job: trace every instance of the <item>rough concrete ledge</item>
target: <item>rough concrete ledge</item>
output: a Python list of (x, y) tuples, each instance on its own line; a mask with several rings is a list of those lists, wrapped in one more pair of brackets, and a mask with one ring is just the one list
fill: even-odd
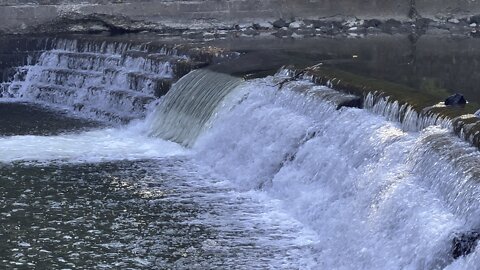
[[(87, 17), (93, 14), (125, 18), (138, 24), (145, 24), (150, 31), (166, 26), (171, 28), (212, 27), (220, 28), (229, 25), (251, 23), (255, 21), (273, 21), (279, 18), (290, 20), (294, 18), (309, 19), (321, 19), (334, 20), (339, 17), (348, 18), (354, 17), (364, 19), (374, 18), (383, 19), (395, 19), (399, 21), (409, 20), (408, 15), (410, 8), (409, 0), (373, 0), (367, 1), (337, 0), (214, 0), (196, 0), (184, 1), (162, 0), (143, 0), (139, 1), (127, 0), (85, 0), (80, 2), (71, 0), (5, 0), (0, 5), (0, 32), (7, 33), (29, 33), (36, 32), (40, 29), (48, 30), (48, 28), (41, 28), (42, 25), (52, 25), (52, 22), (58, 23), (65, 19), (71, 19), (73, 13), (78, 18)], [(82, 27), (70, 29), (80, 31)]]
[[(472, 104), (468, 104), (464, 107), (456, 107), (444, 106), (438, 101), (443, 101), (444, 97), (428, 95), (405, 86), (381, 80), (364, 77), (347, 72), (319, 66), (314, 66), (303, 69), (297, 69), (293, 67), (288, 67), (294, 79), (306, 78), (317, 84), (326, 85), (335, 90), (358, 96), (366, 99), (369, 94), (374, 96), (374, 103), (381, 101), (384, 102), (397, 103), (399, 107), (410, 108), (421, 118), (439, 119), (443, 119), (443, 122), (451, 122), (453, 130), (458, 136), (480, 149), (480, 118), (472, 114), (476, 109)], [(397, 120), (403, 122), (405, 115), (398, 115)], [(422, 124), (418, 126), (422, 129)]]

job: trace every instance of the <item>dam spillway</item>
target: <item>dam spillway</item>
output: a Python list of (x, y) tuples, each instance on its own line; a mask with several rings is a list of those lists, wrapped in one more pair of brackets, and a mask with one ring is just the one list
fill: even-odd
[(292, 78), (284, 69), (275, 74), (247, 80), (205, 69), (196, 69), (206, 64), (188, 54), (170, 50), (149, 51), (145, 46), (126, 43), (93, 42), (86, 46), (71, 40), (60, 40), (24, 66), (19, 67), (10, 82), (4, 83), (1, 102), (8, 104), (36, 104), (54, 111), (59, 109), (74, 122), (84, 119), (98, 121), (98, 125), (85, 125), (87, 129), (56, 133), (0, 137), (2, 224), (0, 262), (9, 267), (81, 268), (188, 269), (196, 268), (255, 269), (477, 269), (479, 253), (474, 236), (480, 225), (478, 149), (454, 134), (448, 122), (411, 117), (407, 124), (398, 122), (398, 115), (402, 108), (379, 103), (373, 104), (367, 96), (359, 106), (338, 106), (356, 97), (315, 83), (307, 78)]

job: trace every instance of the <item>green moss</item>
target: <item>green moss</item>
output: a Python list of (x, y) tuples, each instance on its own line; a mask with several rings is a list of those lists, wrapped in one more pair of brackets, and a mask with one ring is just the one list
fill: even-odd
[(396, 100), (401, 104), (409, 103), (418, 113), (424, 112), (426, 110), (452, 120), (455, 133), (480, 148), (480, 119), (472, 114), (480, 105), (476, 103), (469, 103), (462, 107), (454, 107), (441, 105), (445, 98), (450, 95), (447, 90), (437, 87), (437, 82), (427, 79), (420, 90), (403, 85), (381, 80), (361, 76), (340, 70), (322, 67), (312, 67), (303, 70), (304, 74), (308, 76), (312, 76), (315, 83), (323, 84), (327, 84), (334, 89), (356, 95), (365, 97), (368, 93), (376, 92), (381, 96), (390, 97), (390, 100)]
[[(436, 83), (431, 81), (426, 81), (422, 90), (383, 80), (360, 76), (352, 73), (336, 69), (321, 67), (307, 69), (306, 74), (313, 76), (315, 82), (323, 84), (330, 82), (333, 88), (340, 91), (345, 91), (349, 93), (364, 96), (370, 92), (378, 92), (385, 97), (389, 96), (391, 100), (396, 100), (402, 104), (407, 103), (420, 112), (441, 102), (450, 95), (445, 89), (436, 88)], [(452, 118), (462, 115), (473, 113), (479, 106), (475, 103), (470, 103), (463, 107), (433, 107), (430, 111)]]

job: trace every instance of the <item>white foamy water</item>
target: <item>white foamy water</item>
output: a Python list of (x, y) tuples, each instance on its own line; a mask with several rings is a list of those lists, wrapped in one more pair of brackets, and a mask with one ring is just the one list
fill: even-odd
[(0, 87), (0, 97), (20, 99), (24, 101), (40, 103), (49, 107), (66, 109), (79, 116), (117, 123), (125, 123), (131, 120), (145, 117), (149, 104), (166, 92), (176, 76), (180, 76), (177, 66), (182, 65), (186, 71), (190, 59), (185, 56), (180, 56), (161, 48), (153, 53), (147, 51), (139, 45), (135, 46), (124, 43), (111, 43), (91, 41), (58, 40), (54, 49), (44, 52), (30, 65), (19, 67), (11, 82), (3, 83)]
[[(419, 132), (405, 132), (400, 123), (390, 122), (365, 110), (343, 108), (337, 111), (334, 106), (291, 91), (278, 91), (271, 78), (246, 83), (236, 94), (245, 97), (225, 107), (219, 114), (211, 129), (201, 136), (194, 147), (196, 159), (232, 181), (242, 190), (259, 190), (271, 198), (282, 202), (283, 209), (317, 234), (314, 258), (317, 269), (444, 269), (477, 269), (478, 251), (454, 261), (451, 252), (454, 234), (477, 229), (480, 223), (478, 175), (474, 170), (464, 171), (447, 155), (452, 150), (456, 150), (456, 159), (476, 165), (480, 159), (478, 152), (445, 129), (433, 126)], [(441, 149), (434, 143), (443, 140), (454, 142), (449, 149)], [(309, 85), (306, 81), (287, 84), (284, 89), (297, 88), (299, 84)], [(311, 89), (322, 92), (322, 87), (310, 85)]]
[(178, 144), (160, 139), (146, 136), (141, 134), (135, 126), (130, 126), (126, 128), (116, 128), (96, 130), (75, 134), (71, 134), (55, 136), (22, 136), (0, 137), (0, 162), (6, 163), (16, 161), (38, 161), (42, 162), (51, 161), (86, 162), (97, 162), (115, 160), (127, 160), (146, 159), (186, 154), (186, 150)]

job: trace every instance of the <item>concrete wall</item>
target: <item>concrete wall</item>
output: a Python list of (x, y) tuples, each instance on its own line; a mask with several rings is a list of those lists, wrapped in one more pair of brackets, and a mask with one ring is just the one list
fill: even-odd
[(416, 8), (418, 13), (424, 17), (433, 18), (446, 18), (453, 17), (462, 18), (474, 15), (480, 14), (480, 0), (416, 0)]
[(126, 16), (134, 20), (141, 20), (160, 24), (189, 26), (195, 23), (203, 23), (207, 25), (213, 25), (239, 23), (245, 23), (262, 20), (268, 20), (272, 21), (279, 18), (310, 18), (314, 19), (338, 16), (364, 18), (408, 20), (413, 7), (420, 16), (432, 18), (456, 15), (462, 17), (480, 13), (480, 0), (333, 0), (1, 0), (0, 5), (0, 32), (27, 32), (35, 26), (49, 22), (61, 16), (74, 12), (86, 15), (96, 13)]
[(7, 32), (20, 32), (39, 24), (43, 24), (70, 12), (85, 14), (100, 13), (114, 15), (123, 15), (135, 20), (144, 20), (150, 22), (166, 24), (182, 24), (187, 26), (197, 22), (214, 25), (224, 23), (244, 23), (262, 20), (268, 20), (272, 21), (279, 18), (320, 18), (336, 16), (355, 16), (365, 18), (390, 18), (405, 19), (409, 10), (409, 6), (406, 0), (271, 0), (193, 0), (189, 1), (157, 0), (83, 0), (76, 1), (70, 0), (5, 0), (0, 2), (0, 31)]

